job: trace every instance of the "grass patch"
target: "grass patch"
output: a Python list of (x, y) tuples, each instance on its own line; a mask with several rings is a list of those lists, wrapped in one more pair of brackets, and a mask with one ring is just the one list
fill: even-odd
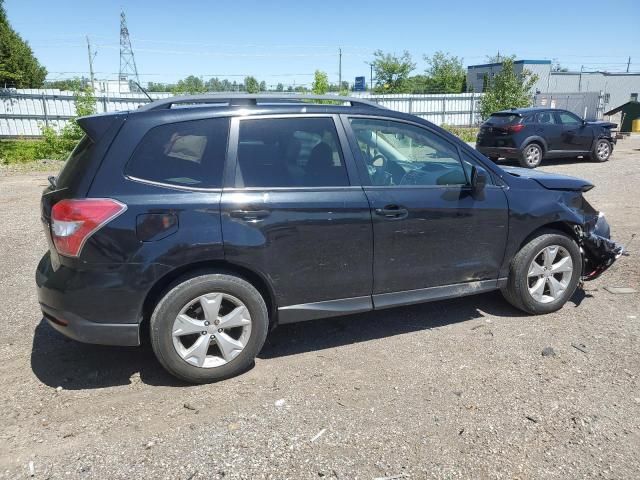
[(43, 149), (43, 140), (17, 139), (15, 140), (0, 140), (0, 163), (5, 165), (25, 163), (40, 159), (40, 153)]

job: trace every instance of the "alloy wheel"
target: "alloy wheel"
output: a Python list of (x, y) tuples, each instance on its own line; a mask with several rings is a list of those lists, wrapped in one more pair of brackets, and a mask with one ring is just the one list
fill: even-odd
[(558, 245), (550, 245), (541, 250), (533, 259), (530, 264), (527, 277), (529, 292), (533, 299), (541, 303), (549, 303), (558, 299), (565, 291), (570, 284), (573, 273), (573, 261), (570, 254), (566, 248)]
[(172, 328), (172, 337), (175, 350), (183, 360), (194, 366), (204, 368), (212, 368), (227, 364), (239, 355), (246, 346), (251, 334), (252, 321), (249, 311), (242, 301), (231, 295), (219, 292), (212, 292), (198, 297), (185, 305), (175, 319)]
[(599, 160), (606, 160), (608, 157), (610, 153), (610, 148), (608, 143), (604, 141), (602, 141), (597, 144), (596, 150), (596, 154)]
[(540, 148), (538, 145), (532, 144), (527, 147), (525, 151), (525, 159), (528, 165), (533, 166), (537, 166), (540, 162), (542, 153)]

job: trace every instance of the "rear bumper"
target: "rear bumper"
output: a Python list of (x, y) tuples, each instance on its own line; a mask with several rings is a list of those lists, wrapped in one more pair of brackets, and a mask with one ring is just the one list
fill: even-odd
[(50, 253), (46, 252), (36, 269), (36, 281), (38, 298), (44, 317), (54, 329), (71, 338), (82, 342), (109, 345), (131, 346), (140, 344), (139, 329), (142, 320), (144, 299), (157, 277), (158, 269), (156, 264), (146, 268), (142, 265), (129, 263), (119, 264), (81, 265), (77, 268), (61, 264), (54, 269), (51, 262)]
[(490, 147), (476, 146), (476, 150), (488, 157), (511, 158), (518, 158), (521, 156), (521, 152), (518, 148), (506, 147)]
[(140, 344), (139, 333), (139, 324), (113, 324), (95, 323), (79, 317), (69, 312), (61, 312), (41, 303), (40, 304), (44, 319), (56, 330), (66, 336), (79, 342), (106, 345), (125, 346), (136, 346)]

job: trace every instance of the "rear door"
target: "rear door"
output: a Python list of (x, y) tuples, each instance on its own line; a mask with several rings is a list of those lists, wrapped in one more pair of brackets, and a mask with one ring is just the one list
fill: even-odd
[(353, 146), (358, 150), (365, 192), (371, 204), (374, 236), (374, 304), (397, 303), (400, 296), (394, 299), (385, 294), (481, 281), (487, 282), (475, 286), (494, 287), (503, 257), (507, 237), (508, 207), (505, 194), (500, 187), (490, 184), (479, 194), (473, 194), (469, 182), (471, 167), (477, 162), (469, 154), (461, 152), (455, 145), (434, 131), (417, 124), (377, 117), (345, 117), (345, 122), (350, 128)]
[(534, 129), (535, 135), (543, 138), (547, 142), (547, 151), (560, 150), (562, 147), (562, 128), (552, 111), (544, 111), (535, 114), (534, 119), (535, 124)]
[(331, 115), (237, 117), (232, 121), (228, 171), (221, 203), (225, 258), (229, 261), (259, 271), (274, 288), (279, 307), (279, 322), (298, 320), (371, 309), (373, 239), (368, 201), (358, 181), (351, 153), (345, 145), (344, 131)]
[(555, 113), (556, 122), (561, 125), (562, 132), (560, 149), (567, 151), (584, 152), (590, 151), (593, 139), (593, 134), (592, 129), (588, 126), (584, 125), (583, 121), (571, 112), (563, 111), (559, 111)]

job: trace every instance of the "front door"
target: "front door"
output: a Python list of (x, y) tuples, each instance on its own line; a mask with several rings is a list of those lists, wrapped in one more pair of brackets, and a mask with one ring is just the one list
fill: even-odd
[(508, 207), (505, 194), (499, 186), (489, 185), (479, 194), (473, 194), (469, 181), (471, 168), (477, 161), (439, 134), (421, 125), (371, 117), (349, 117), (345, 123), (350, 126), (353, 146), (357, 144), (365, 192), (369, 200), (372, 212), (374, 237), (374, 305), (377, 296), (396, 292), (486, 281), (494, 287), (503, 258), (507, 236)]
[(361, 187), (357, 185), (357, 173), (345, 139), (341, 124), (331, 116), (315, 115), (233, 119), (231, 130), (230, 166), (221, 202), (225, 258), (234, 264), (250, 268), (266, 278), (273, 287), (279, 309), (279, 322), (314, 318), (349, 312), (364, 311), (371, 308), (373, 242), (369, 204)]
[(555, 115), (557, 121), (562, 127), (562, 143), (560, 148), (565, 151), (584, 152), (590, 151), (593, 138), (592, 129), (584, 124), (582, 120), (570, 112), (564, 111), (558, 111)]

